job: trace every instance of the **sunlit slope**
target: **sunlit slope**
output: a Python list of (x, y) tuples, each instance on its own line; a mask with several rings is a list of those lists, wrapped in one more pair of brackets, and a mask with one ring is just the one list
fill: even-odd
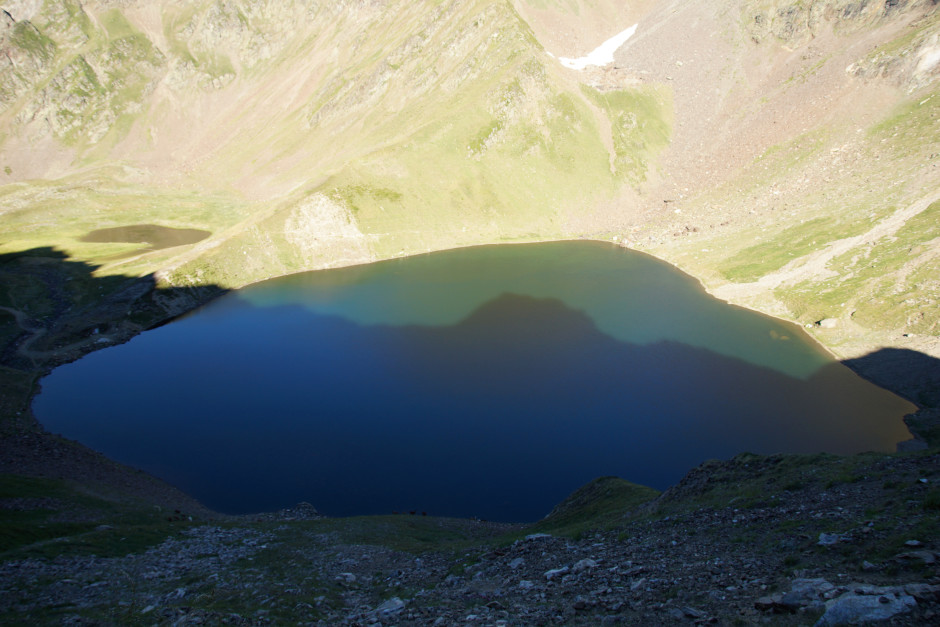
[[(230, 286), (284, 273), (467, 244), (569, 235), (597, 205), (644, 181), (670, 134), (671, 92), (660, 85), (615, 92), (583, 88), (562, 73), (508, 1), (337, 3), (255, 1), (88, 3), (48, 1), (36, 10), (30, 3), (12, 3), (2, 46), (9, 53), (0, 84), (2, 147), (4, 221), (10, 220), (4, 251), (53, 244), (78, 257), (106, 263), (103, 272), (159, 271), (165, 279), (178, 284), (213, 283)], [(76, 241), (86, 230), (140, 222), (213, 231), (210, 239), (184, 249), (127, 255), (129, 244), (89, 245)]]
[(834, 327), (817, 330), (821, 340), (845, 354), (856, 354), (880, 345), (903, 345), (940, 355), (940, 204), (940, 12), (935, 1), (859, 2), (835, 0), (807, 3), (782, 0), (673, 3), (641, 22), (636, 36), (619, 51), (618, 61), (629, 72), (647, 71), (652, 79), (669, 77), (676, 92), (676, 123), (671, 145), (663, 156), (663, 185), (650, 191), (645, 211), (627, 236), (631, 244), (674, 262), (703, 279), (719, 296), (809, 324), (830, 318)]
[[(469, 244), (571, 236), (614, 237), (683, 266), (723, 297), (806, 323), (832, 317), (840, 322), (819, 337), (848, 354), (887, 343), (930, 349), (903, 334), (936, 340), (939, 326), (938, 233), (940, 24), (935, 0), (735, 0), (683, 1), (541, 0), (341, 2), (220, 0), (99, 2), (6, 0), (0, 19), (0, 253), (52, 245), (101, 267), (99, 273), (138, 275), (156, 271), (167, 283), (233, 286), (281, 274)], [(193, 245), (153, 251), (143, 244), (80, 242), (89, 230), (137, 223), (212, 231), (210, 238)], [(579, 57), (635, 23), (638, 27), (607, 68), (563, 69), (557, 57)]]

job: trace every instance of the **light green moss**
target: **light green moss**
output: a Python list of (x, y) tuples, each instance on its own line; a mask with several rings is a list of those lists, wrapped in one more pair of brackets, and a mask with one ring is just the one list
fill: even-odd
[(106, 30), (110, 39), (117, 39), (133, 35), (136, 31), (119, 9), (114, 8), (105, 12), (100, 19)]

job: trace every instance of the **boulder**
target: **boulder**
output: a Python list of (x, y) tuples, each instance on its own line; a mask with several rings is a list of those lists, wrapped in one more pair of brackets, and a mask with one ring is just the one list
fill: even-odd
[(571, 572), (576, 574), (581, 572), (587, 570), (595, 568), (598, 564), (595, 560), (591, 559), (583, 559), (572, 565)]
[(840, 534), (820, 533), (817, 544), (820, 546), (831, 546), (838, 543), (841, 539)]
[(826, 598), (834, 594), (835, 586), (824, 579), (796, 579), (791, 584), (791, 590), (785, 593), (762, 597), (755, 602), (755, 608), (762, 611), (771, 611), (775, 613), (791, 612), (797, 612), (807, 608), (817, 610), (822, 609)]
[(401, 599), (397, 597), (393, 597), (380, 605), (372, 613), (379, 619), (385, 619), (392, 618), (401, 613), (405, 606), (405, 602)]
[(856, 624), (890, 619), (897, 615), (909, 612), (916, 606), (916, 601), (912, 596), (903, 594), (861, 595), (854, 592), (849, 592), (827, 602), (825, 612), (815, 626)]

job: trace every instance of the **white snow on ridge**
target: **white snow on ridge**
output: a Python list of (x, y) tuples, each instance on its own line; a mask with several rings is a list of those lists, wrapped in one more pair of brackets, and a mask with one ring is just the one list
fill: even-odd
[(638, 24), (636, 24), (631, 27), (609, 39), (602, 44), (588, 55), (577, 59), (564, 58), (564, 57), (558, 59), (565, 67), (577, 70), (583, 70), (588, 66), (592, 65), (602, 67), (611, 63), (614, 61), (614, 52), (628, 40), (636, 31)]

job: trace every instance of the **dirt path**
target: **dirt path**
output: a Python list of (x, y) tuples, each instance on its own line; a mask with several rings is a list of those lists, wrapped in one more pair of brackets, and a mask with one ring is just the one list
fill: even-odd
[(33, 327), (28, 324), (28, 317), (24, 312), (8, 307), (0, 306), (0, 309), (14, 316), (17, 324), (22, 330), (30, 335), (20, 343), (16, 350), (17, 354), (30, 360), (34, 367), (40, 362), (58, 358), (62, 355), (80, 351), (89, 345), (96, 343), (102, 344), (106, 343), (111, 344), (114, 340), (105, 335), (99, 335), (83, 339), (50, 351), (37, 351), (30, 347), (50, 330), (44, 327)]
[(40, 327), (38, 328), (30, 326), (28, 322), (28, 316), (22, 311), (12, 308), (4, 306), (0, 306), (0, 310), (4, 311), (13, 316), (18, 327), (30, 335), (18, 346), (16, 352), (30, 360), (35, 367), (37, 358), (42, 359), (45, 355), (30, 350), (29, 347), (38, 339), (47, 333), (47, 329)]
[(935, 192), (892, 214), (875, 225), (865, 233), (831, 242), (824, 248), (794, 260), (778, 270), (763, 276), (756, 281), (745, 283), (731, 283), (714, 289), (712, 293), (719, 298), (727, 300), (737, 300), (743, 297), (769, 293), (780, 286), (813, 279), (820, 280), (832, 277), (834, 273), (826, 267), (832, 260), (855, 248), (874, 245), (878, 241), (894, 235), (911, 219), (918, 215), (940, 199), (940, 190)]

